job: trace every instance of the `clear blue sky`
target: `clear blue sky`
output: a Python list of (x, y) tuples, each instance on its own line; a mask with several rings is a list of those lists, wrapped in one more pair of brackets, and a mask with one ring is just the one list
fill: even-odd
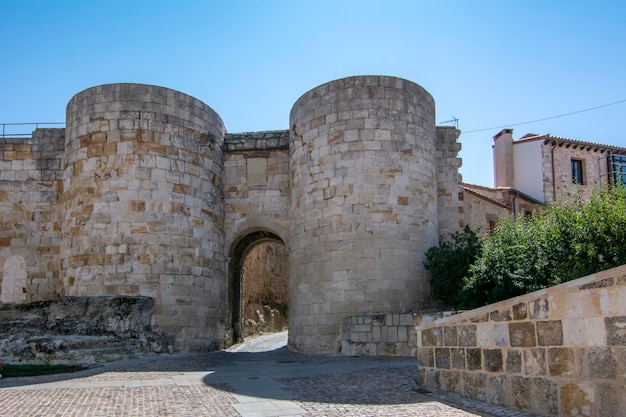
[[(150, 83), (182, 91), (203, 101), (220, 114), (230, 132), (287, 129), (290, 107), (306, 91), (330, 80), (353, 75), (380, 74), (403, 77), (421, 85), (435, 97), (438, 123), (458, 117), (461, 134), (464, 181), (493, 186), (491, 143), (498, 128), (626, 100), (626, 1), (518, 1), (446, 0), (372, 1), (317, 0), (313, 1), (145, 1), (125, 0), (55, 1), (3, 0), (0, 6), (0, 123), (64, 121), (66, 104), (76, 92), (95, 85), (118, 82)], [(626, 102), (591, 111), (514, 127), (516, 139), (529, 131), (626, 147)]]

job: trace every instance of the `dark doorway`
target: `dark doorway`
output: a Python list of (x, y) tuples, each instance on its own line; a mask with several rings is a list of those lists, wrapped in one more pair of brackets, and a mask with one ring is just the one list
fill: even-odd
[(232, 308), (231, 324), (233, 343), (241, 342), (245, 336), (286, 330), (287, 308), (287, 249), (281, 238), (269, 231), (256, 231), (245, 236), (236, 243), (231, 251), (229, 274), (230, 281), (229, 302)]

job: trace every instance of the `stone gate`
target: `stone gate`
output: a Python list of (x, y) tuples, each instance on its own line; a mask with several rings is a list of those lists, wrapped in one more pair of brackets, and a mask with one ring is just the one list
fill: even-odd
[[(429, 306), (429, 277), (422, 265), (425, 250), (438, 243), (439, 236), (459, 229), (463, 207), (458, 197), (459, 131), (450, 127), (435, 127), (435, 102), (429, 93), (414, 82), (387, 76), (356, 76), (325, 83), (304, 94), (292, 107), (289, 130), (232, 134), (227, 132), (219, 115), (203, 102), (180, 92), (158, 86), (135, 84), (112, 84), (93, 87), (76, 94), (67, 105), (66, 129), (37, 129), (31, 138), (0, 138), (0, 210), (2, 225), (0, 232), (1, 289), (10, 288), (11, 294), (1, 294), (3, 302), (27, 302), (64, 296), (143, 295), (155, 298), (154, 328), (174, 335), (176, 348), (189, 351), (213, 349), (229, 345), (240, 336), (242, 312), (242, 260), (251, 248), (267, 240), (286, 245), (288, 255), (289, 346), (296, 351), (339, 352), (341, 323), (345, 316), (369, 313), (409, 313)], [(13, 271), (22, 264), (27, 278)]]

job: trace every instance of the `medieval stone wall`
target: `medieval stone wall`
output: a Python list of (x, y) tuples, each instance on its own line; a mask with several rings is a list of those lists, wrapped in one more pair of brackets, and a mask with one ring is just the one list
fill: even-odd
[(447, 237), (464, 226), (464, 221), (463, 202), (459, 198), (459, 184), (462, 179), (459, 171), (462, 162), (458, 155), (462, 145), (457, 141), (461, 132), (457, 128), (440, 126), (436, 128), (436, 161), (438, 232), (440, 237)]
[(226, 264), (223, 254), (224, 237), (223, 220), (223, 146), (224, 127), (218, 115), (206, 105), (193, 97), (161, 87), (133, 84), (111, 84), (88, 89), (74, 96), (68, 105), (62, 203), (62, 241), (63, 283), (66, 294), (79, 296), (122, 295), (146, 295), (156, 298), (155, 325), (166, 332), (175, 334), (177, 347), (188, 350), (210, 346), (217, 347), (224, 334), (224, 311), (221, 305), (226, 297)]
[(387, 312), (406, 313), (425, 306), (429, 301), (429, 277), (422, 264), (424, 251), (438, 242), (436, 146), (433, 98), (422, 87), (408, 81), (391, 77), (366, 76), (342, 79), (322, 85), (304, 94), (292, 108), (290, 119), (292, 145), (290, 149), (291, 195), (289, 241), (290, 308), (289, 321), (289, 344), (293, 349), (320, 352), (335, 352), (339, 350), (339, 332), (343, 317), (358, 312)]
[(405, 314), (429, 304), (429, 277), (422, 264), (425, 250), (438, 243), (438, 235), (459, 226), (461, 202), (453, 191), (459, 179), (458, 130), (434, 127), (434, 101), (425, 89), (409, 81), (386, 76), (362, 76), (333, 81), (309, 91), (292, 107), (290, 130), (227, 134), (220, 118), (209, 106), (190, 96), (167, 88), (138, 84), (113, 84), (93, 87), (76, 94), (67, 105), (67, 129), (38, 129), (30, 139), (0, 139), (0, 198), (1, 210), (0, 258), (3, 262), (0, 303), (11, 304), (64, 296), (150, 296), (156, 301), (152, 324), (160, 331), (173, 334), (176, 350), (207, 350), (230, 344), (238, 338), (245, 305), (243, 277), (245, 255), (258, 244), (269, 240), (287, 249), (289, 278), (290, 347), (311, 352), (337, 352), (340, 348), (340, 326), (345, 316), (374, 313)]
[(417, 326), (418, 364), (421, 383), (475, 398), (548, 416), (626, 416), (626, 330), (626, 265), (536, 292)]
[(37, 129), (30, 138), (0, 138), (0, 303), (21, 303), (51, 299), (59, 295), (61, 224), (57, 208), (62, 187), (62, 169), (64, 157), (64, 129)]

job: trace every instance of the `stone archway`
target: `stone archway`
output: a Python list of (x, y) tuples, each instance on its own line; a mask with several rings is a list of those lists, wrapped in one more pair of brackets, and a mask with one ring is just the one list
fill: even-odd
[(231, 323), (233, 343), (239, 342), (246, 336), (262, 333), (280, 331), (287, 326), (287, 249), (282, 239), (274, 233), (267, 231), (255, 231), (246, 235), (234, 244), (230, 254), (229, 279), (229, 303), (231, 314)]

